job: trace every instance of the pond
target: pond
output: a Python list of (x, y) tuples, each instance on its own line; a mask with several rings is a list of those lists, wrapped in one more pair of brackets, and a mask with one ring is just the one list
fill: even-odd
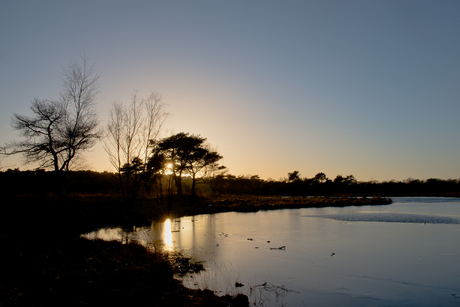
[(184, 284), (191, 288), (208, 288), (222, 295), (242, 293), (248, 295), (251, 304), (262, 306), (460, 306), (460, 199), (411, 197), (407, 198), (393, 198), (392, 205), (355, 207), (292, 209), (239, 213), (234, 212), (186, 217), (127, 231), (118, 228), (104, 229), (84, 235), (89, 238), (114, 239), (124, 241), (136, 241), (153, 248), (160, 248), (170, 251), (181, 251), (204, 263), (206, 271), (183, 278)]

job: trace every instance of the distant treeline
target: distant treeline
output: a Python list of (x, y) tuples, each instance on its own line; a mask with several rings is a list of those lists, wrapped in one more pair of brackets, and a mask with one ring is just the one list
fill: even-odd
[[(44, 196), (56, 194), (56, 186), (61, 186), (55, 181), (60, 179), (56, 176), (55, 172), (42, 170), (26, 171), (21, 171), (17, 169), (7, 169), (9, 170), (0, 172), (0, 176), (1, 190), (3, 195), (40, 195)], [(101, 194), (106, 195), (119, 193), (119, 188), (118, 175), (107, 172), (81, 171), (70, 171), (68, 175), (69, 185), (69, 194)]]
[[(436, 179), (420, 180), (411, 178), (401, 181), (393, 181), (379, 182), (375, 181), (359, 182), (351, 175), (343, 177), (339, 176), (332, 180), (326, 177), (322, 172), (313, 177), (301, 179), (294, 173), (289, 173), (289, 179), (283, 180), (264, 180), (256, 176), (236, 176), (227, 174), (199, 180), (196, 187), (198, 195), (225, 194), (270, 195), (312, 196), (317, 195), (344, 195), (348, 194), (359, 195), (393, 195), (460, 196), (460, 179), (450, 179), (446, 180)], [(0, 173), (1, 190), (3, 195), (51, 195), (56, 192), (55, 173), (43, 170), (27, 171), (21, 171), (17, 169), (9, 169)], [(112, 195), (121, 195), (118, 174), (107, 172), (81, 171), (71, 171), (68, 175), (69, 184), (68, 189), (69, 194)], [(188, 177), (183, 177), (184, 194), (190, 194), (192, 180)], [(140, 196), (149, 196), (145, 190), (140, 192)], [(151, 196), (155, 195), (155, 191), (151, 191)]]
[(228, 194), (247, 194), (270, 195), (314, 196), (343, 195), (349, 194), (358, 195), (372, 195), (393, 196), (397, 195), (418, 196), (460, 196), (460, 179), (451, 179), (447, 180), (435, 179), (422, 180), (414, 179), (409, 179), (402, 181), (393, 181), (379, 182), (375, 181), (363, 182), (356, 181), (352, 175), (344, 177), (338, 176), (333, 180), (323, 177), (321, 181), (316, 178), (310, 178), (280, 181), (268, 180), (263, 180), (256, 176), (230, 176), (232, 175), (221, 178), (215, 178), (214, 183), (215, 189), (221, 193)]

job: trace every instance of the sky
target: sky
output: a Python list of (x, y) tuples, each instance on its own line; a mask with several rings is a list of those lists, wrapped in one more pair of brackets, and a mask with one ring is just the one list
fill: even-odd
[[(100, 91), (97, 97), (97, 111), (102, 128), (106, 125), (110, 107), (113, 102), (129, 103), (134, 90), (143, 98), (155, 90), (161, 94), (171, 116), (165, 124), (164, 137), (181, 131), (202, 135), (224, 157), (222, 161), (232, 175), (258, 175), (263, 179), (279, 180), (297, 169), (302, 179), (323, 172), (331, 179), (352, 174), (359, 181), (378, 181), (438, 178), (443, 179), (460, 178), (460, 1), (247, 1), (85, 1), (21, 1), (5, 0), (0, 5), (0, 145), (19, 137), (11, 127), (12, 113), (29, 115), (32, 98), (58, 98), (61, 87), (61, 71), (84, 53), (100, 75)], [(113, 171), (101, 142), (86, 154), (87, 168), (98, 171)], [(27, 169), (18, 157), (1, 157), (1, 167)]]

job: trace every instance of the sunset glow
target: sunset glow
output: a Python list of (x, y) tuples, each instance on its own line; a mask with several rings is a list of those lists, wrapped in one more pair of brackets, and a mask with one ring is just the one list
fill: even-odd
[[(460, 106), (458, 85), (460, 65), (458, 32), (460, 5), (458, 1), (333, 1), (277, 1), (264, 4), (250, 1), (205, 1), (153, 2), (81, 3), (76, 1), (53, 3), (7, 1), (0, 12), (0, 31), (3, 58), (0, 87), (1, 118), (0, 146), (16, 139), (19, 135), (9, 126), (14, 113), (27, 116), (32, 98), (57, 99), (61, 90), (60, 71), (84, 52), (97, 72), (101, 72), (99, 93), (94, 103), (101, 129), (105, 130), (112, 102), (130, 102), (134, 90), (144, 97), (156, 90), (161, 94), (171, 116), (164, 123), (160, 136), (164, 138), (180, 131), (202, 135), (223, 157), (223, 163), (234, 176), (259, 175), (261, 179), (283, 180), (290, 171), (298, 170), (302, 177), (311, 178), (321, 171), (330, 178), (352, 174), (360, 181), (375, 180), (379, 181), (438, 178), (460, 178), (460, 143), (458, 139)], [(101, 141), (86, 153), (82, 169), (116, 172)], [(37, 165), (24, 166), (20, 155), (1, 158), (1, 168), (35, 169)]]

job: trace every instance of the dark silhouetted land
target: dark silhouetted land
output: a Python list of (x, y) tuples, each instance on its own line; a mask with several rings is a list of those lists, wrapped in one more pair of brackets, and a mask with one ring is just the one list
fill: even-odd
[[(175, 264), (180, 258), (158, 252), (154, 253), (141, 246), (132, 244), (124, 245), (118, 242), (91, 241), (81, 238), (81, 234), (105, 227), (122, 227), (130, 230), (134, 226), (150, 225), (152, 221), (162, 221), (167, 218), (232, 211), (245, 212), (282, 209), (339, 206), (385, 205), (391, 203), (391, 199), (384, 197), (363, 197), (358, 192), (397, 189), (402, 195), (406, 186), (409, 195), (425, 187), (432, 194), (454, 195), (458, 193), (459, 181), (436, 181), (377, 184), (352, 183), (339, 189), (347, 194), (329, 193), (317, 196), (335, 183), (302, 181), (286, 182), (270, 182), (255, 178), (231, 177), (218, 179), (214, 182), (202, 183), (201, 192), (211, 187), (214, 192), (211, 197), (199, 197), (187, 195), (157, 198), (140, 193), (138, 198), (127, 201), (117, 191), (118, 184), (116, 176), (110, 173), (78, 172), (70, 174), (69, 194), (66, 198), (57, 197), (50, 184), (54, 181), (50, 173), (41, 171), (25, 172), (12, 170), (0, 173), (0, 180), (3, 185), (1, 202), (0, 231), (4, 260), (0, 266), (0, 306), (56, 305), (63, 306), (140, 305), (159, 306), (248, 306), (247, 296), (229, 297), (218, 297), (211, 292), (186, 289), (174, 276), (179, 273)], [(248, 193), (230, 194), (239, 187)], [(187, 183), (185, 179), (183, 191), (187, 191)], [(193, 272), (200, 265), (189, 267)]]
[[(51, 305), (72, 306), (130, 305), (139, 304), (150, 306), (236, 306), (248, 306), (247, 296), (229, 297), (217, 297), (211, 291), (189, 290), (173, 277), (175, 272), (174, 259), (160, 252), (153, 253), (141, 246), (133, 244), (124, 245), (118, 242), (91, 241), (80, 238), (80, 234), (99, 228), (109, 226), (120, 226), (131, 229), (133, 225), (149, 225), (153, 220), (162, 221), (168, 214), (166, 205), (162, 206), (154, 199), (145, 198), (127, 203), (118, 197), (91, 196), (75, 196), (65, 199), (49, 196), (24, 196), (6, 197), (2, 199), (1, 229), (0, 233), (3, 244), (2, 248), (5, 259), (1, 265), (0, 283), (1, 293), (0, 305), (9, 306)], [(198, 214), (231, 211), (239, 211), (244, 212), (262, 210), (322, 206), (338, 206), (389, 203), (388, 199), (378, 198), (361, 199), (355, 198), (293, 198), (242, 196), (227, 196), (214, 199), (187, 197), (176, 199), (168, 216), (175, 217)]]

